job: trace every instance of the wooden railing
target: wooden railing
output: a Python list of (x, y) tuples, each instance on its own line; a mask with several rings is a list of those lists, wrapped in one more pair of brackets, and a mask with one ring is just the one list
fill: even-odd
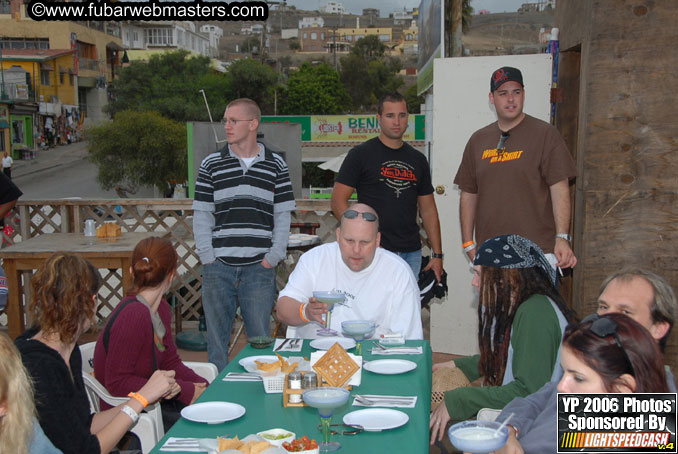
[[(198, 321), (201, 305), (201, 292), (202, 276), (199, 260), (195, 252), (192, 225), (192, 199), (148, 199), (76, 200), (53, 200), (19, 201), (16, 208), (6, 222), (10, 226), (2, 232), (3, 246), (43, 234), (57, 232), (83, 232), (85, 219), (93, 219), (98, 227), (105, 222), (113, 222), (121, 226), (123, 232), (156, 232), (160, 235), (169, 235), (179, 256), (179, 267), (175, 283), (171, 291), (172, 299), (180, 308), (181, 319), (185, 321)], [(321, 224), (317, 232), (323, 242), (334, 242), (337, 223), (330, 211), (329, 200), (297, 200), (297, 211), (292, 213), (293, 222), (315, 222)], [(107, 270), (102, 272), (104, 285), (99, 295), (98, 321), (104, 320), (123, 296), (121, 277), (117, 272)], [(278, 267), (278, 285), (283, 287), (295, 260), (287, 260)], [(0, 312), (0, 326), (6, 326), (6, 316)], [(30, 272), (23, 275), (24, 287), (28, 281)]]

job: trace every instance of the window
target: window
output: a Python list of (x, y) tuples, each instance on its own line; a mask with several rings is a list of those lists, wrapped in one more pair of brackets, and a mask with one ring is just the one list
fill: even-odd
[(146, 37), (146, 41), (148, 45), (173, 45), (173, 38), (171, 29), (163, 28), (155, 28), (151, 29), (145, 29)]
[(303, 34), (303, 39), (307, 39), (307, 34), (305, 31)]
[(41, 70), (40, 75), (41, 73), (41, 84), (44, 86), (49, 86), (50, 84), (50, 72), (46, 70)]
[(386, 34), (383, 34), (379, 35), (379, 40), (382, 42), (386, 42), (390, 41), (390, 36)]
[[(41, 38), (22, 38), (3, 37), (1, 47), (5, 49), (49, 49), (49, 40)], [(0, 0), (0, 14), (2, 14), (1, 9), (4, 0)]]
[(64, 83), (65, 78), (64, 76), (64, 72), (60, 72), (59, 75), (59, 80), (61, 85), (65, 84)]
[(70, 86), (73, 86), (74, 84), (74, 75), (71, 73), (69, 73), (69, 82)]
[(321, 40), (324, 41), (325, 39), (325, 33), (323, 32), (321, 32)]
[(317, 40), (317, 34), (316, 32), (312, 32), (311, 35), (311, 40)]
[(11, 14), (10, 0), (0, 0), (0, 14)]
[(138, 33), (137, 31), (133, 31), (133, 39), (135, 42), (139, 40)]

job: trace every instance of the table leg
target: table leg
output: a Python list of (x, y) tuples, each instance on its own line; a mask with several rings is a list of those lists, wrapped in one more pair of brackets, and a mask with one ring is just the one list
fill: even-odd
[(3, 263), (7, 279), (8, 289), (8, 298), (6, 310), (8, 322), (8, 334), (13, 340), (25, 330), (24, 322), (24, 314), (20, 303), (21, 299), (20, 276), (21, 271), (17, 271), (16, 264), (13, 259), (9, 259), (5, 258)]

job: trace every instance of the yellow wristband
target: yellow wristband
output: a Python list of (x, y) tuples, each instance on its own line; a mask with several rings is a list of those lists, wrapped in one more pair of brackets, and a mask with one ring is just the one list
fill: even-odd
[(140, 403), (142, 404), (143, 408), (146, 408), (149, 404), (148, 400), (140, 394), (137, 392), (132, 392), (128, 394), (128, 397), (130, 397), (136, 400)]
[(309, 321), (305, 316), (305, 309), (308, 303), (302, 303), (299, 307), (299, 312), (301, 319), (305, 322), (309, 322)]

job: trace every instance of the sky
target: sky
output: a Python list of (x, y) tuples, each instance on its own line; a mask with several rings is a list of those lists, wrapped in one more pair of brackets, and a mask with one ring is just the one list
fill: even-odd
[[(409, 10), (420, 5), (420, 0), (334, 0), (343, 3), (345, 9), (350, 13), (360, 14), (363, 8), (378, 8), (382, 17), (387, 17), (390, 12), (402, 10), (405, 8)], [(510, 12), (515, 12), (521, 4), (530, 0), (472, 0), (471, 5), (476, 13), (482, 9), (488, 9), (491, 13)], [(287, 0), (287, 5), (293, 5), (298, 8), (311, 11), (316, 10), (325, 5), (328, 0)]]

